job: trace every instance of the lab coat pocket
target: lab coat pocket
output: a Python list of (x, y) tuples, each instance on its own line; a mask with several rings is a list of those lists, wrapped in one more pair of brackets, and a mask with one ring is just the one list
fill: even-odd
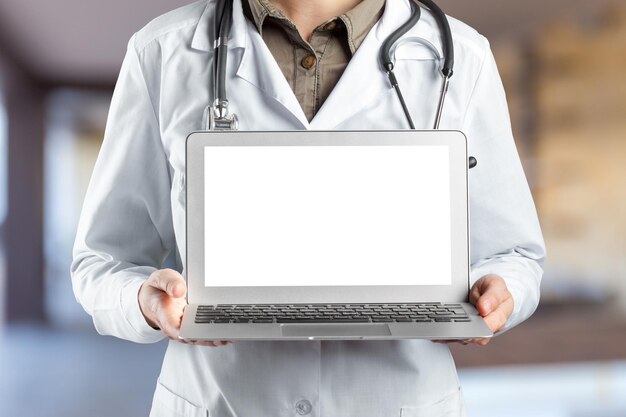
[(150, 417), (209, 417), (208, 410), (191, 403), (182, 397), (176, 394), (159, 382), (158, 381), (153, 399), (152, 408), (150, 415)]
[(434, 403), (418, 406), (412, 406), (402, 407), (400, 411), (400, 417), (464, 417), (466, 416), (463, 404), (461, 392), (462, 391), (459, 390)]

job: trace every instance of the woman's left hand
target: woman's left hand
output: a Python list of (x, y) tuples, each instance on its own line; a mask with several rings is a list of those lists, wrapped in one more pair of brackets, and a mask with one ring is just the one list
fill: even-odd
[[(475, 305), (479, 313), (484, 319), (487, 325), (494, 334), (502, 330), (505, 326), (508, 319), (512, 314), (514, 306), (514, 301), (503, 278), (494, 274), (482, 277), (475, 283), (470, 292), (470, 302)], [(490, 342), (491, 338), (482, 338), (478, 339), (472, 339), (468, 342), (484, 346)]]
[[(494, 274), (490, 274), (481, 278), (475, 283), (470, 292), (470, 301), (477, 309), (479, 313), (484, 319), (490, 330), (495, 334), (504, 328), (508, 319), (513, 312), (514, 302), (513, 298), (507, 287), (503, 278)], [(435, 342), (452, 343), (456, 342), (464, 344), (472, 343), (484, 346), (490, 342), (491, 338), (477, 338), (479, 339), (459, 340), (438, 340)]]

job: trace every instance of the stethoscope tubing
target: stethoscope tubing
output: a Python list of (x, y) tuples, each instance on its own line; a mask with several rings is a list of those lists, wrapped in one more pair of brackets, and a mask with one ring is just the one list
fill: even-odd
[[(228, 38), (232, 24), (232, 0), (217, 0), (216, 5), (214, 31), (213, 38), (215, 55), (213, 72), (214, 104), (209, 108), (210, 128), (237, 129), (237, 115), (229, 115), (226, 82), (226, 70), (228, 50)], [(415, 0), (410, 0), (411, 14), (408, 20), (385, 39), (382, 45), (379, 57), (382, 67), (387, 74), (390, 82), (397, 95), (410, 128), (416, 129), (394, 71), (394, 53), (400, 39), (405, 34), (418, 23), (421, 17), (421, 9)], [(444, 57), (441, 73), (443, 78), (434, 123), (434, 129), (439, 129), (441, 121), (450, 80), (454, 72), (454, 49), (452, 35), (448, 20), (444, 12), (431, 0), (419, 0), (433, 15), (438, 25), (442, 40), (443, 57)], [(436, 57), (440, 58), (438, 52)]]

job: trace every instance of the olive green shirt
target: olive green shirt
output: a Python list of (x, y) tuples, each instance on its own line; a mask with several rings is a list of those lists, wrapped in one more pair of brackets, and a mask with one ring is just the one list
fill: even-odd
[(363, 0), (352, 9), (323, 23), (314, 30), (308, 42), (302, 38), (294, 24), (269, 0), (243, 0), (244, 13), (255, 25), (279, 66), (300, 104), (308, 120), (311, 121), (342, 75), (350, 59), (383, 12), (385, 0)]

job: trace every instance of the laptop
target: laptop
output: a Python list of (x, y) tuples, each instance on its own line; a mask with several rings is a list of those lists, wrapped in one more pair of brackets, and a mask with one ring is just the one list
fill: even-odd
[(483, 319), (469, 302), (468, 159), (466, 137), (459, 131), (401, 131), (263, 131), (197, 132), (188, 136), (186, 146), (186, 256), (187, 304), (182, 321), (179, 337), (190, 340), (313, 340), (464, 339), (493, 336)]

